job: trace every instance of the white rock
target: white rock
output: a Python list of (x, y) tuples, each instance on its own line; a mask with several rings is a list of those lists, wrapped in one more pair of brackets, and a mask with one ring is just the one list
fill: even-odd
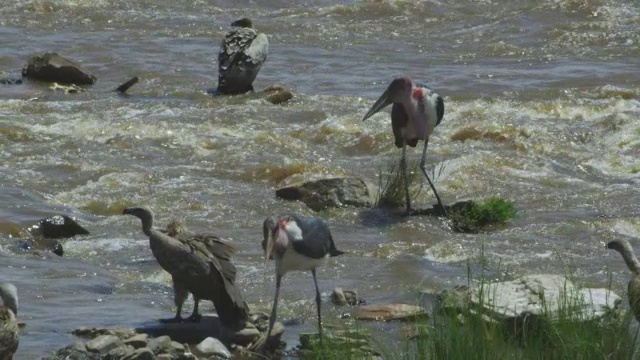
[(211, 337), (208, 337), (205, 339), (196, 346), (199, 355), (204, 356), (214, 356), (212, 355), (223, 357), (229, 359), (231, 358), (231, 353), (222, 342), (215, 338)]

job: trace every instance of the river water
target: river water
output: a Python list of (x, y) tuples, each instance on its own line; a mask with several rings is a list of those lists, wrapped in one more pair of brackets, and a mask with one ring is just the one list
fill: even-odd
[[(395, 76), (406, 75), (429, 84), (445, 98), (446, 114), (431, 138), (427, 165), (439, 174), (436, 185), (445, 203), (499, 196), (515, 202), (519, 215), (505, 227), (483, 234), (456, 234), (441, 218), (399, 217), (385, 212), (351, 208), (327, 210), (317, 214), (329, 223), (338, 247), (349, 252), (319, 271), (320, 285), (326, 297), (334, 286), (357, 290), (370, 303), (389, 301), (414, 302), (421, 288), (443, 289), (467, 281), (466, 260), (483, 252), (496, 277), (538, 272), (571, 273), (586, 285), (605, 286), (612, 272), (614, 288), (622, 290), (629, 274), (617, 253), (605, 250), (606, 241), (624, 236), (637, 244), (640, 232), (640, 6), (636, 0), (474, 1), (293, 1), (0, 0), (0, 77), (16, 77), (30, 54), (53, 50), (82, 64), (100, 79), (87, 92), (66, 95), (39, 83), (0, 86), (0, 277), (19, 286), (21, 320), (26, 322), (17, 359), (35, 359), (73, 341), (69, 331), (79, 326), (138, 326), (172, 314), (172, 293), (168, 276), (155, 264), (137, 219), (118, 215), (124, 206), (143, 204), (153, 207), (160, 225), (177, 215), (196, 231), (210, 231), (234, 240), (240, 250), (235, 259), (240, 284), (252, 309), (269, 308), (274, 281), (270, 265), (266, 276), (260, 245), (262, 219), (274, 212), (291, 211), (314, 216), (304, 205), (275, 199), (274, 189), (291, 174), (354, 175), (376, 183), (379, 171), (401, 155), (392, 138), (387, 110), (362, 123), (363, 115)], [(216, 86), (218, 46), (233, 19), (250, 16), (256, 28), (270, 36), (270, 54), (254, 85), (258, 90), (277, 83), (293, 89), (295, 96), (287, 105), (274, 105), (249, 96), (211, 98), (205, 90)], [(92, 235), (63, 240), (65, 257), (19, 250), (22, 228), (54, 212), (73, 215)], [(287, 328), (286, 339), (294, 346), (297, 333), (315, 328), (312, 277), (293, 273), (284, 280), (280, 315), (282, 319), (307, 318)], [(142, 80), (122, 98), (110, 91), (134, 74)], [(414, 206), (427, 207), (435, 202), (431, 192), (423, 191)], [(326, 305), (327, 324), (336, 323), (341, 310)], [(472, 132), (480, 135), (462, 142), (460, 134)], [(411, 158), (419, 158), (419, 150), (410, 150)]]

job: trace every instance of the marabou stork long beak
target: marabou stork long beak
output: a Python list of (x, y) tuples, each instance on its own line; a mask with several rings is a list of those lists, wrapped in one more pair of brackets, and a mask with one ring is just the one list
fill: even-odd
[(393, 103), (390, 89), (388, 87), (385, 91), (377, 100), (366, 114), (363, 119), (363, 121), (364, 121), (373, 115), (389, 105)]

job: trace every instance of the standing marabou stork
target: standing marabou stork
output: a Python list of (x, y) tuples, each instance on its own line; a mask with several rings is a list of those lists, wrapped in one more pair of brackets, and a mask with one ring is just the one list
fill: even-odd
[(424, 146), (420, 163), (420, 167), (430, 186), (438, 202), (439, 210), (447, 217), (447, 212), (434, 186), (425, 169), (428, 140), (435, 127), (441, 122), (444, 114), (444, 102), (441, 96), (423, 84), (413, 82), (409, 77), (401, 77), (393, 80), (385, 91), (364, 116), (363, 121), (387, 106), (393, 104), (391, 112), (392, 129), (395, 139), (395, 144), (398, 148), (402, 148), (402, 156), (400, 160), (400, 168), (403, 173), (407, 215), (412, 210), (408, 188), (408, 182), (406, 158), (406, 146), (416, 147), (419, 140), (424, 140)]
[(345, 253), (336, 248), (328, 226), (321, 218), (303, 218), (296, 215), (267, 217), (263, 224), (263, 237), (262, 246), (266, 256), (270, 259), (275, 259), (276, 265), (276, 287), (274, 301), (267, 334), (269, 338), (276, 319), (279, 293), (282, 278), (287, 272), (295, 270), (304, 271), (311, 271), (315, 285), (316, 297), (318, 328), (321, 344), (322, 342), (321, 309), (321, 298), (316, 276), (316, 268), (325, 263), (327, 257), (337, 256)]
[(262, 65), (266, 60), (269, 49), (269, 42), (266, 35), (258, 32), (252, 28), (252, 21), (247, 18), (242, 18), (232, 23), (233, 29), (227, 33), (221, 44), (220, 51), (218, 57), (218, 65), (219, 77), (217, 93), (222, 94), (239, 94), (254, 90), (252, 84), (256, 77)]

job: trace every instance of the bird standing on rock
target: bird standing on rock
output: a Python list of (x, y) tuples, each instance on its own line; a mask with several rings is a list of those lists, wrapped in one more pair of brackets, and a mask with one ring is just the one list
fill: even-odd
[(441, 96), (423, 84), (414, 82), (409, 77), (401, 77), (393, 80), (388, 87), (364, 116), (363, 121), (367, 119), (387, 106), (393, 104), (391, 112), (392, 129), (394, 134), (396, 147), (402, 148), (402, 154), (400, 162), (400, 167), (403, 174), (407, 215), (411, 212), (411, 202), (408, 187), (408, 182), (406, 158), (406, 146), (415, 147), (419, 140), (424, 140), (424, 146), (420, 163), (420, 168), (427, 180), (438, 202), (439, 211), (447, 217), (447, 212), (438, 194), (432, 181), (429, 177), (425, 168), (426, 160), (426, 154), (429, 137), (442, 119), (444, 114), (444, 102)]
[(176, 317), (171, 321), (181, 321), (181, 312), (182, 306), (189, 293), (193, 293), (194, 301), (194, 310), (190, 320), (198, 320), (198, 302), (203, 299), (212, 301), (222, 324), (227, 327), (234, 330), (244, 328), (248, 317), (249, 309), (240, 291), (235, 285), (236, 269), (229, 259), (234, 251), (233, 247), (229, 244), (212, 235), (200, 235), (191, 233), (182, 228), (171, 226), (165, 232), (153, 229), (153, 214), (151, 210), (145, 207), (132, 207), (124, 210), (123, 214), (134, 215), (142, 221), (142, 231), (149, 237), (151, 250), (161, 267), (172, 275), (174, 290), (174, 299), (177, 309)]
[(227, 33), (221, 44), (220, 51), (218, 57), (218, 66), (219, 76), (217, 93), (222, 94), (239, 94), (254, 90), (252, 85), (262, 65), (266, 60), (269, 49), (269, 42), (267, 36), (262, 33), (258, 33), (253, 27), (252, 21), (247, 18), (242, 18), (232, 23), (233, 29)]
[(618, 240), (613, 240), (607, 244), (608, 249), (613, 249), (619, 252), (622, 256), (627, 266), (632, 273), (632, 276), (628, 284), (628, 298), (630, 307), (634, 314), (636, 319), (640, 322), (640, 263), (636, 257), (633, 249), (630, 243), (625, 239)]
[(282, 278), (287, 272), (295, 270), (306, 271), (311, 271), (313, 277), (316, 293), (317, 316), (320, 339), (322, 343), (321, 308), (321, 298), (316, 276), (316, 268), (325, 263), (327, 257), (337, 256), (345, 253), (336, 248), (330, 232), (325, 222), (318, 218), (303, 218), (296, 215), (270, 216), (263, 223), (263, 238), (262, 245), (265, 255), (269, 259), (275, 259), (276, 275), (276, 287), (272, 311), (269, 321), (267, 336), (270, 336), (276, 318), (279, 293)]
[(18, 302), (17, 289), (12, 283), (1, 283), (0, 288), (0, 360), (12, 360), (14, 355), (17, 350), (19, 343), (19, 327), (16, 318), (17, 314)]

